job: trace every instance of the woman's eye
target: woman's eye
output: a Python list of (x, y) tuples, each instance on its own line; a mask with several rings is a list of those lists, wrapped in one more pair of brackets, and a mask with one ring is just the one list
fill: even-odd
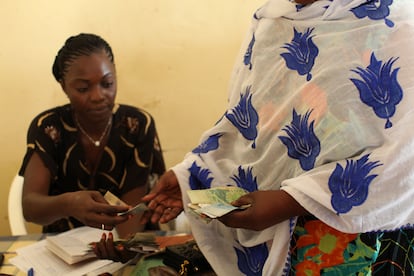
[(77, 91), (81, 93), (87, 92), (88, 88), (86, 87), (80, 87), (75, 89), (77, 90)]
[(102, 85), (104, 88), (109, 88), (113, 86), (113, 82), (103, 82)]

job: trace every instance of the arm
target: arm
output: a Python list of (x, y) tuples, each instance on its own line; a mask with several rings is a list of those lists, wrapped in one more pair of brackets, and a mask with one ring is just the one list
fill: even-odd
[(307, 212), (296, 200), (283, 190), (271, 190), (267, 191), (256, 191), (241, 197), (232, 203), (235, 206), (240, 206), (248, 204), (252, 206), (244, 210), (234, 211), (218, 219), (227, 226), (234, 228), (244, 228), (259, 231), (279, 223), (293, 217), (307, 214)]
[(59, 219), (70, 216), (74, 217), (86, 225), (99, 228), (104, 224), (107, 230), (111, 230), (113, 226), (125, 221), (127, 218), (114, 215), (127, 209), (125, 207), (108, 205), (102, 195), (96, 191), (81, 191), (65, 193), (60, 195), (52, 196), (48, 195), (51, 179), (50, 171), (45, 167), (40, 157), (37, 153), (33, 153), (27, 165), (24, 175), (24, 185), (22, 199), (23, 211), (25, 219), (31, 222), (43, 225), (49, 224)]

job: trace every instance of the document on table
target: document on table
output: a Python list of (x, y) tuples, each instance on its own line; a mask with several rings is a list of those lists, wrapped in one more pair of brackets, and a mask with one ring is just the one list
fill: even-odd
[[(125, 266), (121, 263), (118, 263), (108, 260), (93, 259), (75, 264), (69, 265), (47, 248), (47, 240), (42, 240), (31, 245), (21, 248), (17, 250), (17, 256), (11, 259), (10, 262), (21, 270), (23, 271), (27, 271), (32, 267), (34, 271), (34, 275), (54, 276), (63, 275), (73, 276), (77, 275), (99, 275), (94, 273), (94, 271), (102, 271), (103, 267), (106, 272), (114, 272)], [(66, 235), (74, 233), (82, 240), (90, 242), (99, 240), (103, 230), (88, 227), (82, 228), (84, 227), (68, 231)]]

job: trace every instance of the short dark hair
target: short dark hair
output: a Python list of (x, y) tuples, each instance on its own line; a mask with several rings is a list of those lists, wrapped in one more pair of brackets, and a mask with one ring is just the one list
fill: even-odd
[(63, 47), (59, 50), (52, 67), (52, 71), (55, 78), (59, 83), (64, 77), (64, 75), (67, 71), (67, 69), (73, 60), (80, 56), (88, 56), (94, 53), (104, 50), (108, 56), (111, 62), (114, 63), (114, 56), (112, 50), (110, 46), (104, 39), (99, 36), (94, 34), (85, 33), (81, 33), (78, 35), (69, 37), (66, 41)]

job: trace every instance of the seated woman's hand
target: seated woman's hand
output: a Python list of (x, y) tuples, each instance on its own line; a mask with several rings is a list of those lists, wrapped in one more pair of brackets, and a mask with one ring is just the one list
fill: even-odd
[(69, 197), (68, 204), (68, 216), (71, 216), (77, 219), (84, 224), (88, 226), (99, 228), (103, 230), (112, 230), (115, 226), (128, 220), (129, 216), (118, 216), (117, 214), (128, 210), (129, 206), (120, 206), (110, 205), (98, 191), (77, 191), (79, 192), (66, 193), (65, 196)]
[(136, 256), (137, 252), (130, 251), (121, 244), (116, 244), (113, 239), (113, 235), (110, 231), (107, 236), (106, 233), (103, 233), (100, 241), (98, 242), (92, 243), (92, 247), (94, 252), (99, 259), (107, 259), (112, 260), (116, 262), (120, 262), (125, 263), (132, 259)]

